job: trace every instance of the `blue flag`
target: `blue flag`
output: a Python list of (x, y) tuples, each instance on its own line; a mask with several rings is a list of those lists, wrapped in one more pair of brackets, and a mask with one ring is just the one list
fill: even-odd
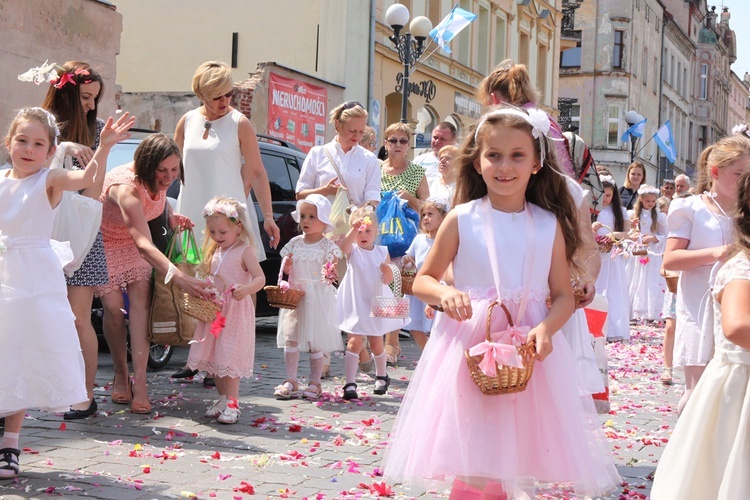
[(676, 160), (677, 154), (671, 127), (669, 119), (667, 120), (663, 126), (659, 129), (653, 137), (657, 145), (668, 160), (672, 165)]
[(451, 41), (458, 33), (476, 19), (477, 15), (459, 7), (455, 6), (447, 16), (435, 27), (429, 32), (429, 36), (447, 53), (452, 53), (447, 44)]
[(625, 132), (621, 138), (621, 142), (627, 142), (631, 135), (638, 138), (642, 137), (645, 130), (645, 125), (647, 120), (644, 118), (643, 120), (629, 127)]

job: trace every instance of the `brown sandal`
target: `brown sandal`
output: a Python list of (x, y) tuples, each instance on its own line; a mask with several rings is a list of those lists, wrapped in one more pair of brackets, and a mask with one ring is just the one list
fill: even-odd
[(274, 395), (277, 399), (282, 400), (288, 400), (292, 399), (297, 398), (299, 393), (298, 387), (298, 383), (299, 382), (287, 379), (278, 386), (274, 387)]
[(387, 365), (391, 366), (395, 366), (398, 362), (398, 358), (401, 353), (401, 348), (398, 346), (393, 346), (389, 344), (385, 344), (385, 351), (386, 355)]
[[(150, 402), (145, 403), (137, 403), (133, 395), (133, 399), (130, 407), (131, 413), (138, 414), (149, 414), (153, 411)], [(130, 389), (134, 396), (134, 390), (132, 380), (131, 382)]]
[(314, 382), (309, 382), (308, 386), (306, 387), (302, 393), (302, 398), (310, 400), (317, 400), (320, 396), (322, 392), (322, 388), (320, 383)]
[(131, 403), (132, 399), (132, 383), (127, 385), (128, 389), (128, 393), (118, 393), (114, 392), (115, 383), (116, 379), (116, 374), (113, 378), (112, 386), (111, 401), (117, 404), (127, 404)]

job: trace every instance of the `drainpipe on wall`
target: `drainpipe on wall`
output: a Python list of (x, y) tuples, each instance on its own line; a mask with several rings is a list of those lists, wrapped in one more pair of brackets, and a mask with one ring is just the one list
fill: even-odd
[[(661, 37), (661, 48), (660, 59), (661, 61), (659, 79), (659, 100), (657, 124), (656, 123), (657, 129), (661, 126), (662, 116), (663, 88), (664, 82), (663, 80), (664, 68), (666, 62), (664, 57), (665, 37), (667, 27), (671, 19), (671, 17), (665, 9), (664, 14)], [(657, 146), (656, 150), (657, 156), (657, 172), (656, 187), (659, 188), (663, 179), (667, 178), (667, 174), (669, 170), (665, 163), (664, 173), (661, 166), (662, 159), (661, 150)]]
[(367, 101), (366, 106), (368, 110), (368, 114), (372, 112), (371, 108), (371, 102), (373, 98), (374, 90), (375, 55), (375, 37), (376, 15), (376, 0), (370, 0), (370, 31), (369, 42), (370, 46), (368, 68), (368, 80)]

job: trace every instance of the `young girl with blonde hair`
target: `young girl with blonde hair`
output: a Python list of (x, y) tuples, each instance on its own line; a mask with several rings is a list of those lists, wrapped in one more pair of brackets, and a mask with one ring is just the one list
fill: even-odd
[(202, 209), (206, 224), (201, 273), (217, 285), (216, 300), (222, 303), (221, 317), (212, 323), (198, 323), (186, 366), (193, 370), (204, 370), (214, 375), (219, 399), (210, 406), (205, 414), (206, 418), (216, 418), (220, 423), (235, 424), (241, 416), (238, 403), (240, 378), (250, 378), (253, 374), (255, 347), (255, 308), (251, 295), (259, 291), (265, 285), (265, 277), (252, 244), (253, 238), (247, 227), (254, 222), (249, 220), (245, 205), (234, 198), (215, 197)]
[(685, 390), (678, 406), (678, 412), (682, 411), (711, 357), (714, 345), (711, 329), (703, 329), (698, 316), (703, 312), (703, 296), (709, 291), (712, 278), (712, 269), (717, 262), (723, 262), (730, 255), (733, 235), (731, 216), (735, 210), (738, 178), (750, 165), (750, 139), (743, 133), (723, 138), (703, 151), (698, 162), (698, 195), (685, 198), (677, 198), (672, 201), (667, 219), (668, 235), (664, 257), (664, 267), (668, 270), (681, 272), (677, 291), (674, 366), (685, 370)]

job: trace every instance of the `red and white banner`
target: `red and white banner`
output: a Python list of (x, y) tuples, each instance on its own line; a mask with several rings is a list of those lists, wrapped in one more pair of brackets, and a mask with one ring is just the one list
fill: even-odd
[(327, 88), (269, 73), (268, 124), (268, 135), (294, 144), (307, 153), (313, 146), (325, 144), (325, 130), (327, 119)]

